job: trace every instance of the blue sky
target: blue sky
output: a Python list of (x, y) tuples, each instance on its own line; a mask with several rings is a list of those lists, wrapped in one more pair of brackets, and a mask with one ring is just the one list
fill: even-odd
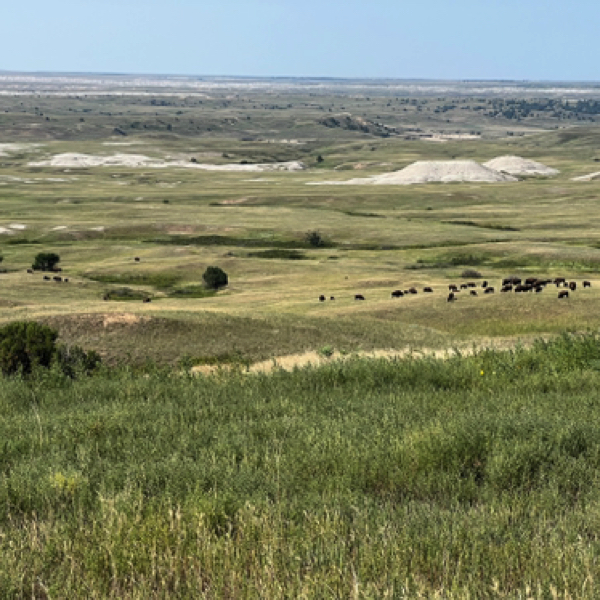
[(34, 0), (7, 3), (0, 20), (0, 70), (280, 76), (429, 78), (461, 79), (600, 80), (598, 57), (600, 53), (600, 1), (591, 0), (346, 0)]

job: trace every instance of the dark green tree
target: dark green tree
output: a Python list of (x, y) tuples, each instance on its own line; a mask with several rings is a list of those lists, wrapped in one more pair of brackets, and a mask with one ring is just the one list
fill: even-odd
[(325, 241), (319, 231), (311, 231), (306, 233), (305, 238), (306, 243), (313, 247), (321, 247), (325, 245)]
[(203, 275), (203, 280), (207, 288), (215, 290), (228, 285), (228, 277), (226, 273), (219, 267), (213, 266), (209, 266), (206, 270)]
[(56, 349), (55, 343), (59, 333), (50, 327), (34, 322), (14, 322), (0, 328), (0, 371), (6, 375), (14, 374), (20, 371), (28, 375), (36, 365), (49, 367)]
[(59, 255), (54, 253), (47, 253), (43, 252), (37, 254), (33, 263), (31, 267), (35, 270), (46, 271), (53, 271), (56, 267), (60, 260)]

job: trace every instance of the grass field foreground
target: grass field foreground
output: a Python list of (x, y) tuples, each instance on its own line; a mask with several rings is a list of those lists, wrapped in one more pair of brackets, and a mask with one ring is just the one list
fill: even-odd
[(446, 359), (352, 360), (314, 369), (258, 375), (231, 372), (209, 377), (191, 377), (166, 369), (104, 371), (90, 378), (70, 380), (51, 370), (28, 380), (4, 379), (0, 388), (2, 456), (1, 461), (0, 587), (5, 598), (36, 597), (137, 598), (312, 597), (549, 597), (594, 598), (597, 593), (599, 539), (600, 431), (599, 411), (600, 340), (596, 334), (570, 335), (507, 352), (489, 351)]

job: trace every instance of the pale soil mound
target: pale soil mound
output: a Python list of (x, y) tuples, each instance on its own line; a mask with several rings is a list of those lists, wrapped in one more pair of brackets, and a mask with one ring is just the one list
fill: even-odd
[(600, 172), (596, 172), (594, 173), (593, 173), (582, 176), (575, 177), (570, 180), (574, 181), (583, 181), (581, 182), (599, 180), (600, 178)]
[(458, 182), (509, 182), (518, 181), (514, 177), (483, 166), (472, 160), (462, 161), (418, 161), (399, 171), (367, 178), (357, 178), (341, 182), (325, 182), (325, 184), (352, 185), (407, 185), (439, 182), (443, 183)]
[(287, 171), (300, 171), (306, 168), (305, 164), (299, 161), (259, 164), (229, 164), (223, 165), (205, 164), (181, 160), (163, 160), (136, 154), (116, 154), (109, 156), (100, 156), (75, 153), (63, 153), (42, 161), (30, 162), (28, 166), (41, 167), (75, 168), (108, 167), (151, 168), (185, 168), (212, 171), (240, 171), (244, 172)]
[(483, 166), (508, 174), (518, 176), (538, 175), (545, 176), (553, 176), (559, 174), (558, 170), (547, 166), (541, 163), (528, 159), (517, 156), (507, 155), (495, 158), (483, 164)]

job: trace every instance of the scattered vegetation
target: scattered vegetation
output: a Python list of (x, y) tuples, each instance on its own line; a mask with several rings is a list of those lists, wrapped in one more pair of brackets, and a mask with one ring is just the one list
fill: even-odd
[(305, 260), (309, 258), (303, 253), (296, 250), (278, 249), (269, 249), (264, 251), (248, 253), (248, 257), (271, 259), (296, 260)]
[(191, 285), (185, 287), (172, 289), (168, 293), (168, 297), (181, 298), (206, 298), (213, 297), (217, 291), (209, 289), (202, 285)]
[(122, 301), (138, 301), (147, 299), (151, 297), (147, 292), (126, 287), (111, 288), (105, 292), (104, 297), (105, 300)]

